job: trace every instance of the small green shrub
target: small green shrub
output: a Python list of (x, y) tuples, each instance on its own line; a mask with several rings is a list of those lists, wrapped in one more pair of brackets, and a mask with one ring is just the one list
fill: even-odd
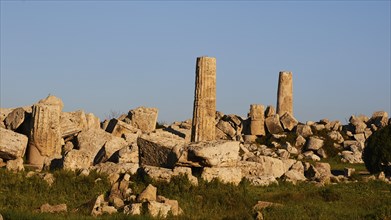
[(391, 124), (381, 129), (376, 132), (369, 137), (366, 142), (366, 146), (363, 153), (363, 158), (366, 167), (370, 173), (378, 173), (384, 171), (386, 174), (391, 175), (390, 169), (391, 157)]

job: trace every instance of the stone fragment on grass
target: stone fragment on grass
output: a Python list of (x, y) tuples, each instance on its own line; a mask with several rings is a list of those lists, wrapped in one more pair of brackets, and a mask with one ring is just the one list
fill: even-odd
[(237, 185), (241, 182), (242, 176), (241, 169), (236, 167), (204, 167), (201, 177), (203, 179), (209, 182), (213, 180), (213, 179), (217, 179), (224, 183), (232, 183), (236, 185)]
[(24, 171), (23, 160), (22, 158), (18, 158), (14, 160), (8, 160), (7, 162), (6, 169), (9, 171), (17, 172), (22, 171)]
[(56, 205), (51, 205), (47, 203), (43, 204), (40, 208), (40, 212), (43, 213), (54, 213), (67, 212), (67, 205), (65, 203)]
[(142, 191), (137, 198), (137, 201), (140, 202), (147, 202), (156, 201), (157, 195), (157, 188), (150, 184)]
[(148, 212), (151, 216), (156, 218), (157, 217), (163, 218), (167, 218), (168, 214), (171, 210), (171, 205), (165, 203), (161, 203), (154, 201), (150, 201), (147, 206)]

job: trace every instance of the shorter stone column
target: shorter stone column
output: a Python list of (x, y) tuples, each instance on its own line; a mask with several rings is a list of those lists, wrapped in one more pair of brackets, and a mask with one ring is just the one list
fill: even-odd
[(286, 112), (289, 112), (293, 117), (293, 95), (292, 76), (292, 72), (281, 71), (279, 74), (278, 94), (277, 95), (277, 114), (281, 116)]
[(265, 135), (264, 116), (264, 106), (262, 105), (257, 104), (254, 104), (250, 105), (250, 111), (249, 115), (250, 119), (250, 134), (253, 135)]

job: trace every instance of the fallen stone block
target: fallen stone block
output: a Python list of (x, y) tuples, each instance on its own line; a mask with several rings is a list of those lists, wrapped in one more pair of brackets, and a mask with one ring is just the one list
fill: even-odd
[(234, 141), (212, 141), (208, 142), (202, 142), (190, 143), (187, 148), (187, 161), (191, 161), (195, 164), (199, 164), (199, 166), (214, 167), (220, 167), (235, 166), (240, 158), (239, 156), (240, 142)]
[(202, 173), (201, 178), (209, 182), (213, 180), (213, 179), (217, 179), (224, 183), (233, 183), (234, 185), (238, 185), (242, 179), (242, 176), (241, 169), (237, 167), (205, 167)]
[(140, 129), (143, 132), (148, 133), (146, 132), (151, 132), (155, 130), (158, 116), (158, 109), (156, 108), (139, 107), (137, 108), (129, 111), (129, 117), (131, 120), (131, 125), (136, 128)]
[(17, 133), (0, 127), (0, 158), (2, 158), (8, 160), (12, 160), (18, 158), (20, 158), (24, 156), (26, 151), (28, 140), (27, 136), (20, 134)]
[(173, 168), (177, 162), (180, 156), (179, 154), (185, 143), (184, 139), (180, 138), (177, 136), (168, 132), (160, 132), (156, 133), (144, 134), (137, 139), (137, 145), (139, 146), (140, 156), (140, 164), (160, 167)]

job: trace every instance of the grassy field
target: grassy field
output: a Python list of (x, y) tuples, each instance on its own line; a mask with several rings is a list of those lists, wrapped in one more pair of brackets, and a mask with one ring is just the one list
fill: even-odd
[[(215, 181), (208, 183), (201, 181), (198, 187), (192, 186), (186, 178), (180, 177), (175, 178), (169, 183), (154, 182), (149, 179), (138, 176), (132, 176), (133, 182), (130, 187), (138, 194), (147, 184), (152, 183), (158, 187), (158, 194), (171, 199), (177, 199), (185, 214), (179, 217), (169, 219), (253, 219), (254, 215), (252, 208), (259, 200), (279, 203), (284, 206), (266, 208), (263, 213), (265, 219), (391, 219), (391, 185), (378, 181), (344, 183), (319, 187), (311, 183), (302, 183), (296, 186), (291, 184), (282, 182), (278, 185), (274, 185), (267, 187), (254, 187), (243, 181), (239, 186), (235, 186)], [(0, 168), (0, 212), (5, 219), (152, 219), (148, 216), (130, 217), (123, 214), (94, 218), (89, 215), (91, 202), (100, 194), (109, 192), (110, 187), (106, 177), (93, 173), (89, 176), (79, 176), (73, 172), (57, 171), (53, 174), (57, 179), (51, 187), (39, 177), (26, 178), (26, 172), (11, 173)], [(68, 207), (68, 212), (61, 214), (40, 214), (37, 209), (46, 202), (52, 204), (66, 203)]]

